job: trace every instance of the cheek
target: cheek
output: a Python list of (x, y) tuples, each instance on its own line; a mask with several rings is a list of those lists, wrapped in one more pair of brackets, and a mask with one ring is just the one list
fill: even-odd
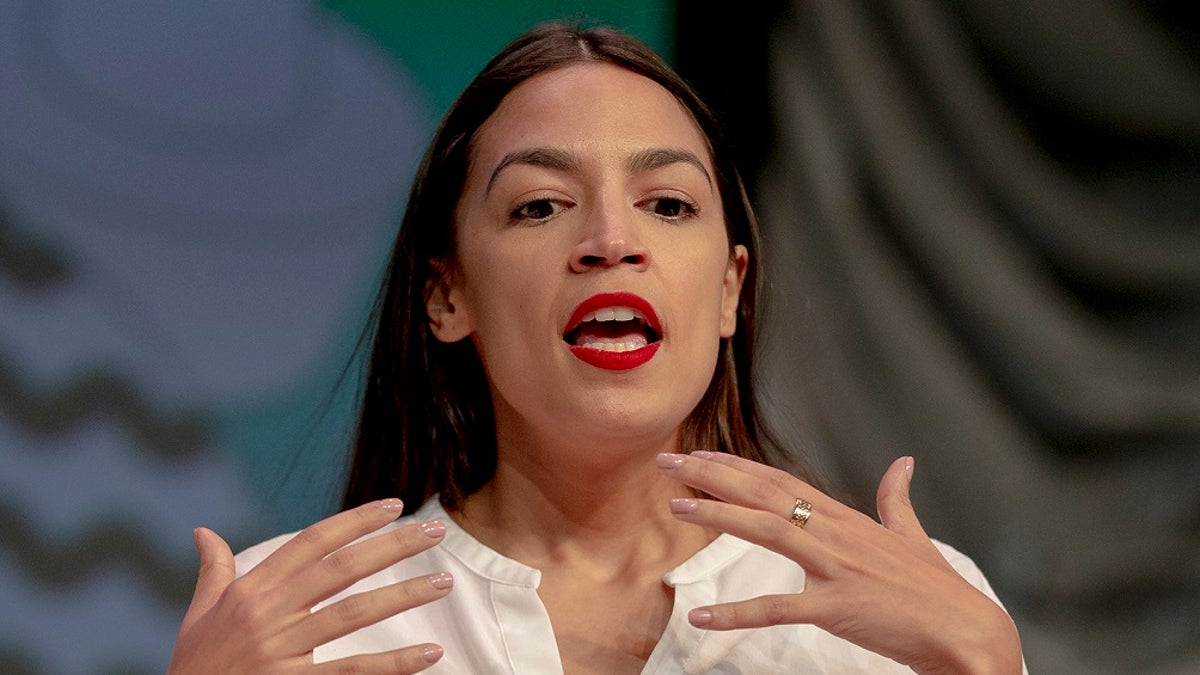
[[(703, 262), (688, 266), (684, 271), (684, 275), (677, 278), (684, 282), (678, 287), (688, 289), (686, 295), (677, 299), (686, 310), (679, 318), (683, 319), (689, 327), (689, 332), (698, 337), (709, 337), (714, 341), (726, 335), (725, 308), (727, 304), (725, 274), (727, 267), (727, 258), (722, 250), (720, 256), (710, 253)], [(706, 338), (702, 342), (706, 349), (709, 345)]]
[(549, 285), (544, 278), (544, 272), (529, 255), (511, 256), (494, 249), (488, 256), (475, 256), (472, 265), (465, 270), (466, 281), (464, 295), (472, 313), (476, 333), (474, 337), (477, 347), (496, 352), (500, 346), (526, 340), (541, 327), (533, 325), (537, 318), (546, 313), (538, 308), (544, 300), (539, 294), (545, 292)]

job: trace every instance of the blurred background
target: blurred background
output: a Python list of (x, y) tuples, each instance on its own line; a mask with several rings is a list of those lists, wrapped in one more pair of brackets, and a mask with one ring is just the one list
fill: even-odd
[(351, 357), (423, 147), (452, 98), (503, 43), (540, 21), (562, 17), (622, 27), (663, 53), (710, 99), (728, 125), (765, 230), (770, 310), (762, 374), (772, 418), (789, 444), (869, 509), (881, 471), (898, 454), (916, 455), (915, 503), (930, 533), (974, 557), (1018, 620), (1031, 673), (1200, 673), (1200, 26), (1183, 3), (942, 1), (705, 3), (541, 1), (402, 3), (385, 0), (162, 2), (150, 1), (0, 0), (0, 673), (155, 673), (163, 670), (196, 573), (191, 528), (207, 524), (240, 548), (332, 512), (345, 462), (356, 379)]

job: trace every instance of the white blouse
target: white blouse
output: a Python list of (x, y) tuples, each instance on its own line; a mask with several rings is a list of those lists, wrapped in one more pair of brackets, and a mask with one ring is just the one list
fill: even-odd
[[(443, 543), (360, 581), (327, 602), (418, 576), (447, 571), (454, 576), (454, 589), (447, 597), (389, 618), (316, 648), (314, 658), (318, 663), (354, 654), (385, 651), (416, 643), (433, 642), (445, 647), (444, 658), (424, 672), (434, 675), (462, 674), (562, 675), (562, 666), (549, 616), (537, 593), (541, 572), (503, 556), (476, 540), (449, 518), (435, 496), (417, 512), (386, 527), (393, 528), (436, 518), (447, 524)], [(911, 672), (908, 668), (810, 625), (788, 625), (725, 632), (700, 630), (688, 624), (687, 613), (695, 607), (771, 594), (797, 592), (804, 588), (805, 572), (800, 566), (779, 554), (724, 533), (662, 578), (674, 591), (674, 605), (667, 627), (644, 667), (643, 674), (727, 674), (806, 673), (882, 675)], [(984, 576), (970, 559), (947, 545), (934, 543), (960, 575), (999, 603)], [(239, 576), (259, 563), (293, 535), (283, 535), (249, 548), (235, 557)]]

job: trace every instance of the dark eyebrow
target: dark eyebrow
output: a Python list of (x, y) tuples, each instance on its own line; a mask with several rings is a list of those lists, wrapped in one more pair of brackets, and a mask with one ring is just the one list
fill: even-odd
[(491, 188), (503, 170), (515, 164), (529, 165), (567, 172), (582, 172), (582, 162), (574, 155), (563, 150), (547, 148), (530, 148), (512, 152), (504, 156), (493, 171), (489, 179), (485, 193), (490, 192)]
[(627, 161), (627, 168), (630, 173), (635, 173), (657, 169), (677, 163), (684, 163), (692, 165), (701, 171), (712, 190), (712, 178), (704, 165), (696, 155), (689, 151), (676, 148), (650, 148), (636, 153)]

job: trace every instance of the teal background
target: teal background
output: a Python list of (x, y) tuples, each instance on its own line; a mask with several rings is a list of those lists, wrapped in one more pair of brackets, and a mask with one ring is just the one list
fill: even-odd
[[(408, 102), (429, 121), (416, 132), (431, 135), (438, 119), (475, 74), (508, 41), (530, 27), (552, 19), (616, 27), (638, 37), (669, 58), (673, 48), (673, 10), (670, 3), (549, 1), (527, 2), (402, 3), (381, 0), (326, 0), (320, 6), (356, 30), (420, 86), (415, 99)], [(353, 413), (361, 364), (354, 351), (367, 320), (368, 304), (377, 287), (377, 277), (367, 277), (359, 293), (360, 305), (341, 309), (340, 333), (331, 344), (329, 356), (294, 387), (272, 399), (218, 411), (216, 434), (234, 454), (252, 486), (257, 485), (274, 528), (283, 531), (300, 528), (335, 509), (345, 462), (343, 450), (352, 439)], [(394, 233), (383, 227), (378, 240), (379, 260), (374, 264), (381, 270)], [(397, 204), (402, 204), (408, 186), (397, 186)], [(412, 163), (411, 157), (396, 159)]]
[(360, 373), (355, 354), (419, 157), (443, 111), (496, 50), (528, 27), (555, 18), (621, 27), (670, 55), (674, 8), (663, 2), (283, 3), (60, 2), (0, 3), (0, 467), (0, 673), (162, 673), (195, 578), (191, 528), (209, 525), (239, 548), (310, 523), (335, 510), (351, 434)]

